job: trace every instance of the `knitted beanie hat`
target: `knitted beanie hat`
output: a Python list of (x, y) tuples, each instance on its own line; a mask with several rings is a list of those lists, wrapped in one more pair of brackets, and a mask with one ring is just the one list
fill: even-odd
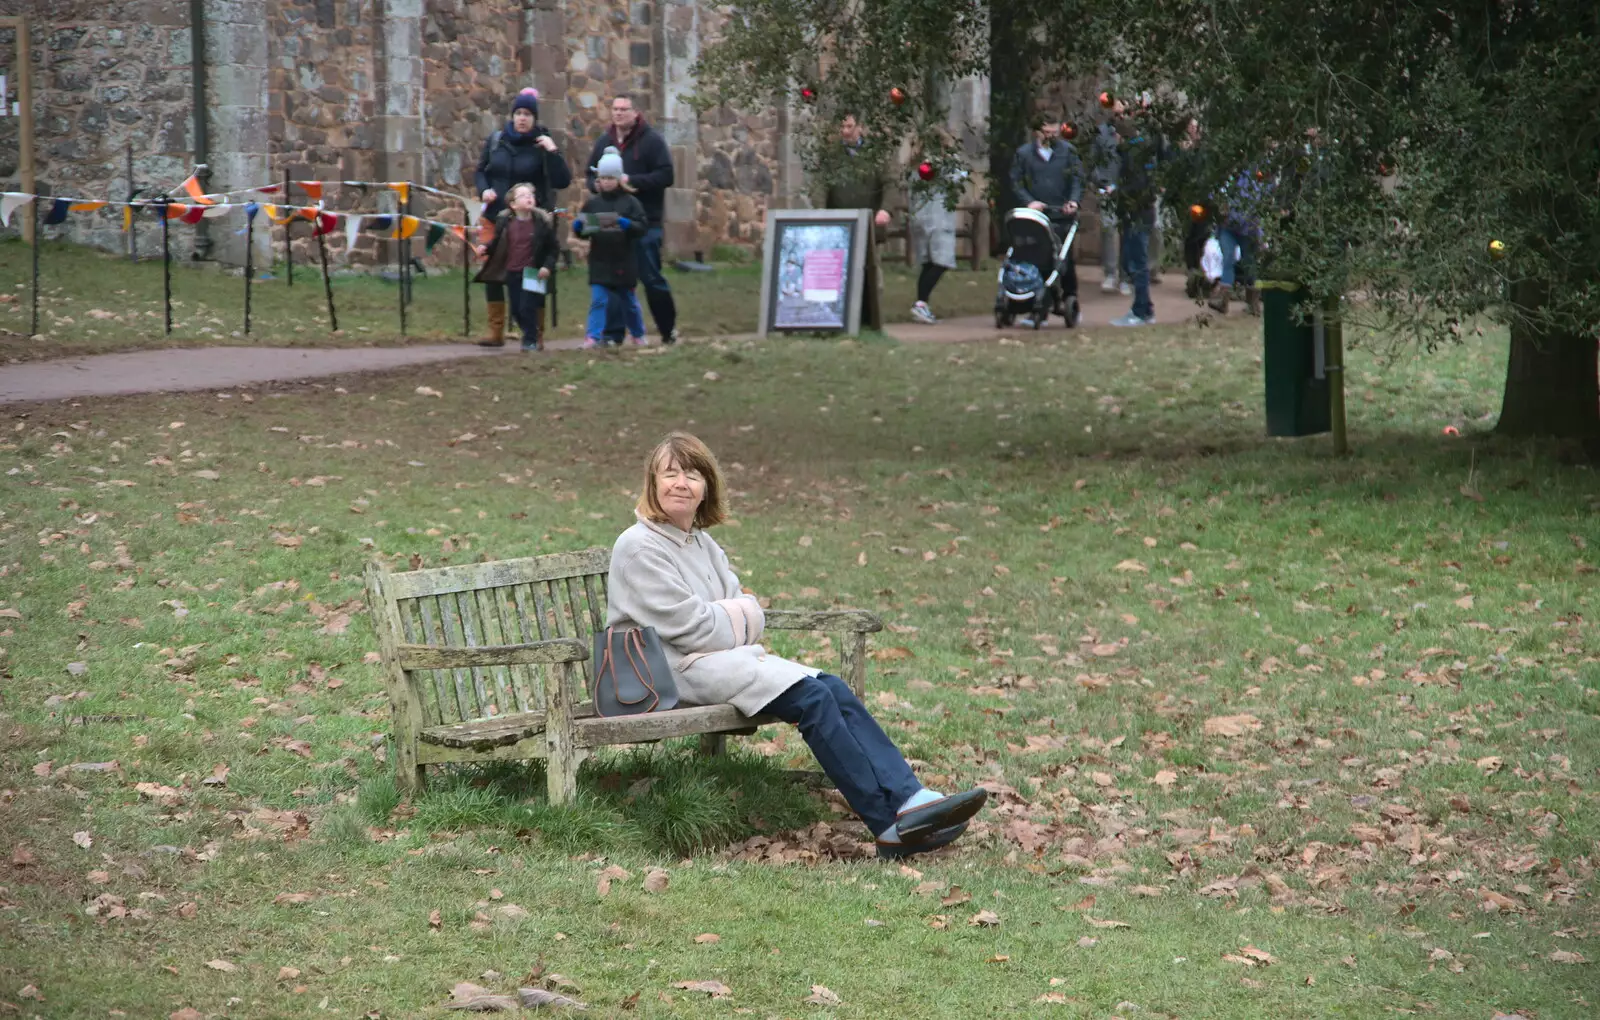
[(596, 168), (597, 177), (604, 177), (621, 178), (624, 174), (624, 167), (622, 158), (618, 149), (614, 146), (608, 146), (601, 157)]
[(536, 88), (528, 87), (521, 90), (516, 97), (512, 105), (512, 112), (525, 109), (532, 113), (536, 120), (538, 116), (538, 104), (539, 94)]

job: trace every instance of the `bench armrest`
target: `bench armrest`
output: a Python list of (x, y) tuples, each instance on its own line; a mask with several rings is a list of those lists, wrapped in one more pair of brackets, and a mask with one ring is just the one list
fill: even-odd
[(559, 638), (531, 643), (469, 647), (451, 647), (421, 644), (399, 644), (396, 648), (400, 667), (406, 670), (504, 666), (547, 663), (567, 663), (587, 660), (591, 655), (583, 642), (570, 638)]
[(771, 630), (816, 631), (858, 633), (862, 634), (879, 632), (884, 628), (876, 614), (860, 610), (810, 611), (769, 609), (765, 611), (765, 628)]

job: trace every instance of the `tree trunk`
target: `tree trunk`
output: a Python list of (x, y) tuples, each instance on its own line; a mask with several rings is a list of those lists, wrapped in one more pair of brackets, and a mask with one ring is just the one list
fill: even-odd
[[(1028, 137), (1029, 69), (1019, 56), (1026, 44), (1027, 21), (1022, 15), (1021, 4), (1015, 0), (993, 0), (990, 4), (990, 92), (988, 186), (995, 215), (989, 219), (996, 227), (1013, 200), (1009, 174), (1013, 153)], [(991, 251), (991, 255), (998, 255), (1003, 248)], [(992, 230), (995, 240), (999, 234)]]
[[(1600, 344), (1595, 336), (1544, 331), (1521, 318), (1511, 326), (1510, 352), (1501, 414), (1495, 430), (1507, 436), (1594, 439), (1600, 436)], [(1519, 285), (1513, 299), (1524, 309), (1537, 308), (1537, 296), (1529, 285)]]

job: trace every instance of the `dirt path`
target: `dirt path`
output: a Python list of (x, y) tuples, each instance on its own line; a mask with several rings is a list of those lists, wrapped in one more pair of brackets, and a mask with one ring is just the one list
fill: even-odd
[[(469, 343), (404, 347), (327, 349), (228, 347), (168, 349), (78, 357), (0, 366), (0, 405), (145, 393), (220, 389), (374, 371), (470, 357), (521, 356), (515, 344), (499, 349), (483, 349)], [(1023, 325), (997, 331), (990, 316), (953, 318), (932, 326), (909, 323), (893, 323), (887, 331), (902, 342), (972, 342), (1032, 331)], [(1082, 283), (1084, 334), (1103, 335), (1113, 331), (1108, 320), (1128, 311), (1129, 298), (1099, 292), (1097, 271), (1090, 269)], [(1176, 324), (1193, 317), (1198, 309), (1181, 293), (1181, 278), (1171, 274), (1164, 285), (1152, 288), (1158, 322)], [(582, 346), (578, 340), (551, 341), (550, 350), (571, 350)], [(1054, 319), (1044, 331), (1063, 332), (1062, 320)]]

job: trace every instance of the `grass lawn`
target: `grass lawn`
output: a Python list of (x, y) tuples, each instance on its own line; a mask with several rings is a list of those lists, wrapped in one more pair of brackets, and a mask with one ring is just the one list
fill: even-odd
[[(42, 1017), (438, 1017), (454, 983), (552, 987), (604, 1016), (1369, 1018), (1383, 1016), (1592, 1018), (1600, 997), (1595, 867), (1600, 863), (1600, 663), (1594, 567), (1600, 492), (1591, 469), (1480, 435), (1497, 404), (1504, 338), (1391, 364), (1356, 352), (1349, 381), (1354, 456), (1333, 461), (1324, 440), (1263, 439), (1257, 338), (1250, 324), (1050, 335), (960, 347), (799, 340), (460, 364), (292, 387), (7, 409), (0, 561), (0, 1010)], [(387, 712), (359, 582), (368, 555), (436, 564), (608, 545), (628, 522), (643, 451), (669, 427), (693, 428), (722, 456), (737, 518), (718, 533), (746, 583), (782, 607), (857, 606), (883, 614), (869, 678), (871, 704), (929, 781), (951, 789), (983, 781), (997, 794), (966, 840), (906, 867), (857, 857), (859, 827), (780, 771), (812, 764), (794, 732), (769, 728), (716, 764), (669, 745), (619, 751), (586, 767), (576, 808), (545, 805), (538, 771), (519, 767), (435, 775), (427, 798), (400, 805), (386, 763)], [(787, 639), (777, 649), (828, 661), (820, 641)]]
[[(334, 276), (333, 287), (339, 332), (331, 335), (320, 268), (298, 263), (291, 288), (283, 263), (273, 266), (268, 279), (258, 277), (252, 289), (251, 335), (243, 334), (244, 283), (242, 273), (212, 265), (173, 264), (173, 333), (164, 335), (162, 266), (159, 260), (132, 263), (123, 258), (61, 242), (47, 242), (40, 252), (40, 336), (28, 339), (31, 250), (16, 239), (0, 241), (0, 360), (26, 360), (160, 347), (205, 345), (362, 346), (464, 341), (462, 279), (458, 268), (415, 277), (405, 337), (400, 336), (397, 285), (375, 276)], [(722, 262), (710, 273), (666, 271), (676, 293), (685, 334), (692, 337), (752, 333), (757, 329), (760, 276), (759, 262)], [(946, 315), (987, 313), (992, 307), (995, 281), (991, 270), (953, 270), (939, 287), (939, 308)], [(562, 272), (553, 338), (580, 338), (588, 304), (587, 269), (581, 264)], [(900, 262), (885, 266), (886, 321), (907, 321), (915, 293), (915, 273)], [(470, 290), (472, 340), (485, 335), (486, 315), (482, 285)]]

